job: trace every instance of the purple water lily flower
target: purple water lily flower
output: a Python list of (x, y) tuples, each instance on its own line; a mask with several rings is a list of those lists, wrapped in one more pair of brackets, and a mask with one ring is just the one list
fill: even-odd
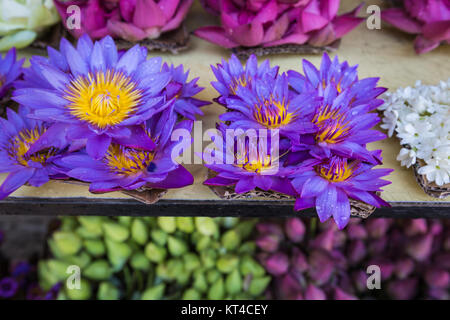
[(10, 298), (14, 296), (17, 292), (19, 288), (19, 286), (18, 282), (14, 279), (10, 277), (6, 277), (0, 280), (0, 297), (3, 298)]
[(348, 222), (350, 217), (350, 207), (349, 198), (361, 201), (377, 207), (390, 205), (375, 194), (380, 191), (382, 187), (392, 182), (379, 179), (393, 171), (392, 169), (372, 169), (373, 165), (370, 165), (357, 160), (349, 160), (335, 156), (315, 166), (313, 170), (300, 173), (292, 177), (292, 185), (300, 196), (296, 199), (295, 210), (300, 210), (315, 206), (318, 215), (321, 222), (327, 221), (332, 215), (339, 229), (344, 228)]
[(259, 65), (255, 55), (251, 55), (247, 61), (245, 67), (243, 67), (239, 59), (233, 54), (228, 62), (223, 59), (221, 63), (216, 66), (211, 66), (213, 72), (217, 80), (216, 82), (211, 82), (211, 85), (219, 92), (220, 96), (216, 101), (222, 105), (226, 105), (226, 98), (235, 95), (238, 87), (250, 87), (255, 79), (260, 78), (266, 75), (273, 77), (277, 77), (279, 66), (271, 68), (269, 60), (266, 60)]
[[(67, 144), (62, 136), (61, 131), (49, 127), (44, 122), (27, 118), (29, 111), (27, 107), (20, 106), (18, 114), (10, 109), (7, 109), (8, 120), (0, 118), (0, 126), (2, 133), (0, 136), (0, 172), (9, 173), (8, 176), (0, 187), (0, 199), (3, 199), (23, 185), (27, 184), (38, 187), (48, 182), (50, 178), (55, 179), (63, 177), (55, 166), (53, 161), (62, 155)], [(33, 149), (38, 140), (49, 136), (53, 138), (53, 147), (40, 150), (35, 152)]]
[(4, 57), (0, 56), (0, 99), (6, 95), (6, 94), (13, 85), (14, 81), (18, 79), (22, 73), (22, 66), (24, 59), (16, 61), (16, 49), (12, 48), (6, 53)]
[(102, 159), (113, 141), (125, 145), (130, 141), (130, 135), (140, 130), (139, 146), (133, 146), (149, 151), (153, 150), (156, 144), (144, 134), (141, 124), (157, 113), (173, 104), (174, 100), (167, 100), (163, 90), (170, 82), (172, 78), (170, 72), (161, 72), (161, 58), (146, 59), (147, 50), (137, 45), (120, 55), (112, 38), (108, 36), (94, 43), (85, 35), (79, 39), (76, 49), (63, 37), (60, 46), (60, 52), (48, 47), (48, 58), (34, 56), (30, 61), (32, 66), (24, 72), (24, 81), (18, 83), (19, 88), (15, 91), (13, 100), (32, 109), (31, 117), (51, 122), (56, 126), (62, 123), (67, 125), (59, 127), (65, 130), (69, 141), (85, 140), (86, 152), (95, 159)]
[[(174, 147), (178, 145), (178, 141), (170, 141), (171, 130), (183, 129), (191, 132), (193, 123), (191, 120), (185, 120), (175, 124), (177, 119), (171, 106), (172, 112), (162, 112), (152, 117), (146, 124), (146, 135), (154, 142), (156, 147), (151, 151), (144, 150), (118, 144), (113, 142), (108, 148), (104, 156), (100, 159), (96, 160), (91, 157), (83, 150), (60, 159), (57, 164), (61, 166), (64, 173), (73, 178), (90, 183), (90, 191), (94, 193), (100, 193), (118, 190), (133, 190), (141, 187), (162, 188), (179, 188), (193, 183), (193, 177), (185, 168), (174, 161), (172, 153)], [(133, 135), (131, 140), (138, 142), (142, 137)]]
[[(350, 158), (355, 158), (375, 164), (379, 162), (366, 148), (366, 144), (386, 138), (385, 134), (372, 129), (380, 120), (377, 114), (370, 112), (383, 103), (383, 99), (375, 99), (387, 89), (375, 86), (379, 78), (369, 78), (358, 80), (356, 66), (350, 67), (347, 62), (340, 64), (336, 57), (332, 62), (328, 55), (324, 54), (320, 70), (316, 69), (310, 62), (303, 60), (303, 67), (306, 77), (294, 71), (288, 71), (290, 84), (297, 92), (302, 92), (307, 84), (312, 85), (323, 99), (321, 106), (317, 108), (312, 121), (318, 128), (318, 132), (306, 140), (312, 155), (321, 158), (328, 158), (333, 154)], [(305, 150), (304, 146), (292, 148), (294, 152)]]
[(317, 131), (317, 127), (312, 122), (316, 109), (320, 105), (320, 101), (314, 91), (305, 87), (300, 94), (294, 94), (290, 91), (287, 74), (283, 74), (275, 76), (266, 75), (261, 79), (255, 79), (251, 87), (237, 87), (236, 96), (226, 99), (227, 108), (232, 112), (227, 112), (218, 117), (223, 121), (230, 121), (229, 129), (235, 129), (240, 128), (245, 130), (250, 128), (257, 129), (279, 129), (280, 137), (287, 137), (295, 144), (300, 144), (300, 134), (312, 133)]
[(169, 72), (172, 76), (172, 81), (167, 86), (165, 90), (166, 92), (167, 99), (175, 98), (175, 112), (189, 119), (194, 120), (196, 115), (203, 115), (203, 113), (199, 108), (211, 103), (209, 102), (194, 98), (193, 97), (204, 89), (196, 84), (199, 78), (196, 78), (187, 83), (189, 72), (190, 71), (184, 72), (183, 64), (176, 67), (173, 65), (169, 65), (165, 63), (162, 68), (162, 72)]
[[(227, 186), (235, 185), (235, 189), (236, 193), (244, 193), (259, 188), (266, 191), (270, 190), (293, 196), (297, 194), (286, 177), (305, 171), (310, 170), (315, 163), (315, 160), (307, 159), (301, 165), (293, 166), (285, 166), (285, 160), (283, 142), (279, 141), (279, 146), (271, 145), (271, 140), (268, 138), (266, 147), (261, 142), (261, 138), (256, 134), (254, 139), (240, 139), (236, 138), (233, 146), (226, 146), (227, 142), (222, 143), (223, 151), (220, 150), (221, 144), (215, 141), (217, 147), (214, 151), (214, 159), (218, 159), (220, 163), (215, 162), (205, 164), (206, 167), (216, 172), (216, 176), (205, 181), (204, 184), (208, 185)], [(218, 126), (219, 131), (221, 131), (223, 137), (226, 137), (225, 126)], [(234, 159), (229, 160), (230, 156)]]

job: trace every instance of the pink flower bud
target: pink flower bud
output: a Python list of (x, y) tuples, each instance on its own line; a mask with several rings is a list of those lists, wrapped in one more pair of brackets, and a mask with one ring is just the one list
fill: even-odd
[(415, 267), (413, 259), (405, 258), (400, 260), (395, 263), (395, 271), (394, 271), (396, 275), (399, 279), (404, 279), (408, 277), (414, 270)]
[(273, 252), (277, 251), (279, 246), (280, 240), (279, 236), (278, 236), (274, 234), (266, 234), (268, 235), (263, 235), (257, 238), (255, 242), (256, 242), (257, 246), (264, 251), (269, 252)]
[(327, 251), (331, 251), (333, 248), (334, 234), (335, 230), (329, 229), (321, 232), (312, 242), (311, 246), (318, 249), (323, 249)]
[(396, 280), (389, 283), (388, 288), (388, 292), (390, 296), (394, 299), (401, 300), (408, 300), (412, 299), (416, 296), (418, 283), (417, 279), (413, 278), (407, 278), (409, 279)]
[(330, 278), (334, 270), (333, 262), (329, 256), (325, 251), (314, 250), (311, 254), (309, 258), (309, 265), (308, 274), (310, 277), (316, 284), (321, 285), (325, 284)]
[(430, 268), (432, 269), (428, 269), (425, 273), (425, 280), (428, 285), (432, 287), (444, 288), (448, 288), (450, 284), (450, 273), (444, 270), (435, 268)]
[(405, 234), (409, 236), (413, 236), (426, 233), (428, 228), (427, 225), (427, 221), (424, 219), (412, 219), (408, 221), (407, 226), (403, 229), (405, 230)]
[(326, 300), (326, 296), (325, 294), (322, 290), (315, 286), (311, 284), (309, 284), (306, 289), (304, 295), (305, 300)]
[(301, 250), (295, 247), (294, 247), (292, 252), (291, 265), (292, 269), (293, 269), (298, 272), (301, 273), (305, 272), (308, 268), (308, 264), (306, 256), (305, 256)]
[(289, 218), (288, 220), (287, 218), (285, 225), (285, 229), (287, 236), (292, 242), (297, 243), (301, 242), (303, 240), (305, 233), (305, 226), (303, 222), (298, 218)]
[(360, 262), (366, 255), (366, 250), (364, 242), (360, 240), (355, 240), (350, 243), (348, 251), (348, 258), (351, 264), (356, 264)]
[(274, 253), (265, 260), (264, 264), (267, 271), (269, 273), (275, 276), (279, 276), (287, 272), (287, 271), (289, 267), (289, 260), (286, 254), (282, 253)]
[(348, 237), (351, 239), (366, 239), (367, 237), (367, 232), (363, 225), (358, 224), (354, 224), (352, 225), (348, 225), (347, 230)]
[(407, 244), (406, 252), (417, 261), (423, 261), (427, 259), (431, 252), (433, 241), (433, 235), (429, 234), (425, 234), (427, 235), (421, 235), (414, 238)]
[(390, 224), (391, 224), (391, 220), (382, 218), (376, 218), (378, 219), (373, 219), (367, 220), (366, 227), (367, 230), (370, 238), (380, 238), (384, 236), (389, 228)]
[(358, 300), (358, 298), (348, 293), (347, 293), (339, 288), (335, 288), (334, 293), (334, 299), (337, 300)]

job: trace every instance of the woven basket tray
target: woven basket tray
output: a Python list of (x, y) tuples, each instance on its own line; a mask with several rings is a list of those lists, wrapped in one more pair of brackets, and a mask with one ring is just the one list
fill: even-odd
[(418, 174), (418, 170), (425, 164), (422, 160), (419, 160), (413, 165), (413, 169), (416, 180), (425, 193), (435, 198), (444, 199), (450, 195), (450, 183), (442, 186), (438, 186), (435, 182), (429, 182), (425, 175)]
[[(236, 193), (233, 186), (208, 186), (214, 193), (222, 199), (231, 200), (251, 199), (258, 200), (294, 200), (295, 198), (288, 195), (277, 192), (271, 191), (265, 191), (260, 189), (256, 189), (245, 193), (240, 194)], [(376, 208), (373, 206), (363, 202), (352, 199), (350, 199), (351, 215), (355, 217), (366, 218), (370, 216), (374, 212)], [(213, 178), (217, 174), (209, 169), (208, 171), (207, 178)]]
[[(152, 204), (158, 201), (167, 193), (168, 189), (159, 189), (149, 188), (144, 186), (134, 190), (123, 190), (119, 192), (123, 193), (137, 200), (146, 204)], [(73, 179), (69, 179), (67, 180), (54, 180), (61, 182), (71, 184), (84, 186), (89, 187), (89, 183), (87, 183)], [(98, 194), (105, 194), (110, 192), (105, 192), (103, 193), (95, 193)]]
[[(150, 51), (158, 50), (163, 51), (167, 51), (175, 54), (188, 48), (190, 36), (183, 24), (181, 27), (173, 31), (162, 34), (158, 39), (148, 39), (135, 43), (120, 39), (115, 40), (118, 49), (129, 49), (138, 43), (140, 45), (145, 47)], [(64, 37), (72, 42), (76, 41), (64, 27), (61, 23), (53, 27), (46, 33), (31, 44), (30, 47), (37, 49), (44, 50), (49, 46), (56, 48), (59, 48), (60, 39)]]
[(337, 50), (340, 45), (340, 40), (337, 40), (330, 45), (321, 47), (317, 47), (305, 44), (306, 45), (301, 45), (289, 44), (271, 47), (240, 47), (232, 49), (232, 51), (238, 58), (242, 59), (246, 59), (253, 54), (257, 56), (273, 55), (278, 54), (321, 54), (326, 51), (331, 52)]

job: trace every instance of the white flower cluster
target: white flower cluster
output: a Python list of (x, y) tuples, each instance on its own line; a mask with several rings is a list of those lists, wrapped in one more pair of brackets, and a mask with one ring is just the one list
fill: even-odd
[(388, 135), (392, 136), (395, 131), (403, 147), (397, 157), (402, 166), (409, 167), (416, 163), (416, 159), (421, 159), (427, 164), (419, 169), (419, 174), (425, 175), (429, 181), (433, 181), (440, 186), (450, 183), (450, 78), (446, 81), (441, 81), (437, 86), (423, 85), (418, 80), (414, 87), (399, 88), (396, 92), (384, 94), (385, 103), (378, 108), (384, 113), (382, 128), (388, 131)]

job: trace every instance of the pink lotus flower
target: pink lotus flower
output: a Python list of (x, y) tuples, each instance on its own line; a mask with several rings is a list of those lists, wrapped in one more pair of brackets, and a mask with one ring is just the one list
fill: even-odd
[(340, 4), (339, 0), (240, 0), (205, 0), (206, 7), (209, 11), (216, 12), (220, 7), (221, 26), (210, 26), (197, 29), (194, 35), (226, 48), (263, 46), (268, 47), (286, 44), (309, 44), (315, 46), (324, 46), (332, 43), (356, 27), (363, 19), (356, 16), (361, 6), (346, 14), (337, 17), (337, 12)]
[(176, 29), (180, 26), (187, 14), (194, 0), (93, 0), (87, 1), (79, 0), (67, 1), (55, 0), (55, 4), (67, 28), (68, 17), (67, 8), (72, 5), (76, 5), (80, 7), (81, 11), (81, 28), (69, 29), (73, 36), (77, 38), (86, 33), (92, 38), (97, 39), (109, 35), (115, 38), (120, 38), (134, 42), (146, 39), (154, 39), (159, 37), (162, 33)]
[(382, 19), (397, 28), (405, 32), (413, 34), (417, 34), (414, 44), (415, 51), (419, 54), (428, 52), (436, 48), (442, 43), (450, 44), (450, 0), (404, 0), (401, 8), (390, 8), (382, 11)]

